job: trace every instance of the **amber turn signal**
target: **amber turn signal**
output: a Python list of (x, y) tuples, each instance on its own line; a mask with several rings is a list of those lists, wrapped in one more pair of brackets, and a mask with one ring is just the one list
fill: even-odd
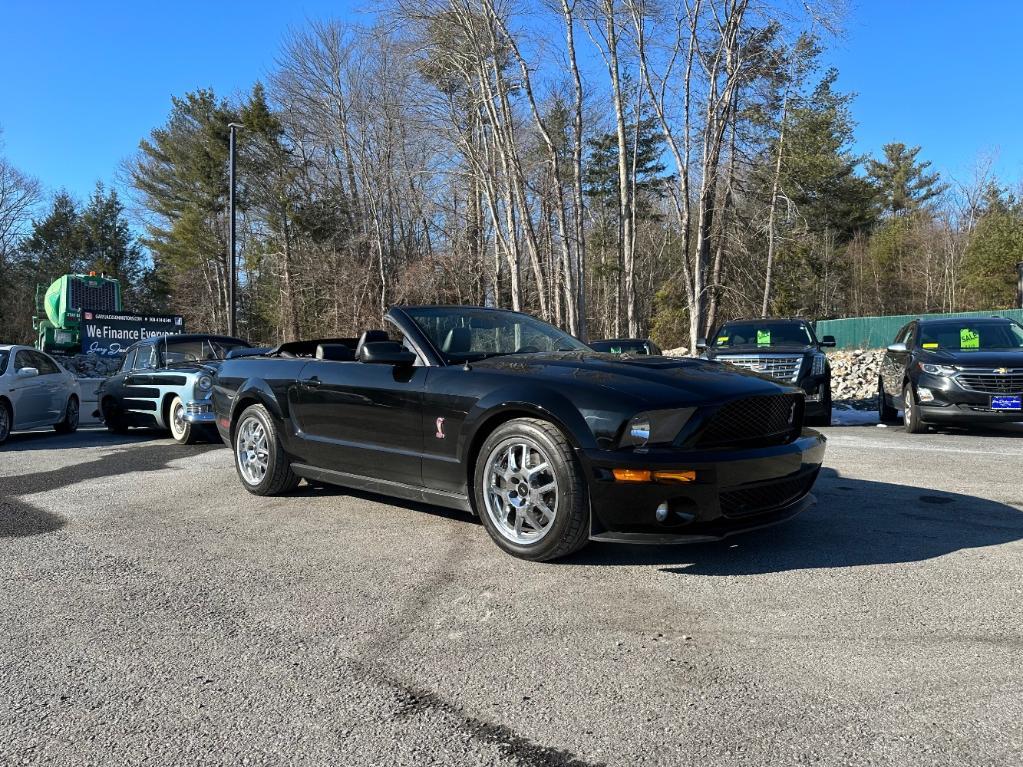
[(628, 469), (613, 469), (612, 472), (616, 481), (627, 482), (648, 482), (652, 481), (652, 473), (650, 470)]
[(697, 473), (693, 470), (672, 470), (656, 471), (637, 469), (613, 469), (612, 473), (616, 481), (625, 482), (653, 482), (682, 483), (695, 482)]
[(660, 482), (674, 482), (683, 483), (694, 482), (696, 479), (696, 472), (693, 470), (687, 470), (685, 471), (657, 471), (653, 473), (654, 480)]

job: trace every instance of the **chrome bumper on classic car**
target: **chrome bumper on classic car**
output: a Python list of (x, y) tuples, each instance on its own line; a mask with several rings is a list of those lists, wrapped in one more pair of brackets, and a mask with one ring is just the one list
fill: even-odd
[(766, 448), (687, 453), (672, 449), (639, 452), (586, 450), (579, 453), (591, 479), (591, 540), (644, 543), (687, 543), (712, 540), (783, 521), (815, 504), (810, 492), (822, 464), (826, 438), (817, 432), (807, 429), (790, 443)]
[(210, 400), (205, 400), (201, 401), (192, 401), (184, 403), (184, 409), (183, 420), (191, 424), (214, 424), (216, 419)]

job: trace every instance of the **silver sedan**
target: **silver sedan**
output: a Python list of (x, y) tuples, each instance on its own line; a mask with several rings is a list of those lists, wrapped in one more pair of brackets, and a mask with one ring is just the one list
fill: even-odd
[(76, 378), (49, 355), (26, 346), (0, 345), (0, 446), (4, 443), (12, 431), (53, 426), (59, 433), (72, 433), (78, 428), (81, 397), (80, 388)]

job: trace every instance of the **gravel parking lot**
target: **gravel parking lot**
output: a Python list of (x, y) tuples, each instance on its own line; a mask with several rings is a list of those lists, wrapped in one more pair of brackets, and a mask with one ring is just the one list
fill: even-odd
[(100, 431), (14, 435), (0, 458), (0, 764), (591, 765), (1019, 765), (1023, 759), (1023, 428), (913, 436), (867, 424), (826, 429), (830, 442), (816, 508), (790, 523), (718, 544), (675, 548), (593, 545), (568, 561), (546, 565), (518, 561), (500, 553), (479, 524), (459, 513), (343, 491), (306, 488), (285, 499), (258, 499), (241, 490), (228, 451), (217, 445), (181, 447), (155, 433), (116, 437)]

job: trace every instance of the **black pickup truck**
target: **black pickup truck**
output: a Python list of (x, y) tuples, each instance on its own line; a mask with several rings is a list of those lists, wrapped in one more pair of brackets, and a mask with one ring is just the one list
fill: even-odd
[(750, 370), (799, 387), (805, 392), (807, 423), (814, 425), (830, 425), (832, 412), (831, 385), (831, 370), (823, 348), (836, 346), (833, 336), (825, 336), (819, 341), (810, 323), (800, 319), (757, 319), (729, 321), (721, 325), (709, 340), (701, 339), (697, 346), (703, 350), (706, 359), (719, 361)]

